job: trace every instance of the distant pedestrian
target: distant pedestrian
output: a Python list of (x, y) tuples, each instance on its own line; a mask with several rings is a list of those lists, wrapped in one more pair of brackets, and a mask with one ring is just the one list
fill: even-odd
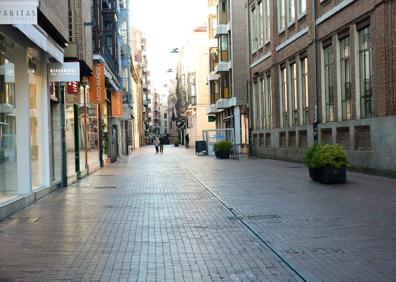
[(159, 151), (159, 147), (160, 141), (157, 135), (155, 138), (154, 136), (154, 140), (153, 143), (155, 147), (156, 151), (156, 153), (157, 155)]
[(189, 149), (189, 134), (186, 134), (185, 139), (185, 145), (186, 149)]
[(163, 154), (163, 150), (165, 142), (165, 137), (163, 136), (162, 135), (159, 139), (160, 143), (159, 147), (160, 145), (160, 153)]

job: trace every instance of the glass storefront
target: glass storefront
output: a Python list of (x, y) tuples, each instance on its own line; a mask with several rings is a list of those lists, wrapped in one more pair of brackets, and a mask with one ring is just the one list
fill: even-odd
[(100, 167), (99, 158), (99, 135), (98, 112), (98, 106), (94, 104), (88, 104), (88, 116), (89, 120), (88, 125), (88, 162), (90, 170), (91, 171), (98, 169)]
[(75, 131), (74, 108), (74, 104), (79, 102), (79, 95), (72, 95), (65, 93), (65, 125), (66, 147), (67, 173), (67, 176), (70, 177), (75, 175), (77, 170), (76, 171), (75, 139)]
[(42, 146), (43, 142), (42, 137), (42, 117), (43, 113), (42, 104), (43, 87), (42, 66), (40, 60), (41, 56), (39, 51), (32, 49), (28, 49), (28, 65), (30, 101), (30, 120), (31, 136), (30, 140), (31, 146), (32, 172), (32, 188), (35, 189), (43, 186), (43, 150)]
[(17, 194), (17, 162), (16, 139), (16, 105), (15, 100), (16, 96), (15, 89), (15, 55), (13, 51), (14, 44), (10, 41), (0, 34), (0, 202), (7, 199), (11, 196)]
[(51, 164), (52, 162), (51, 171), (51, 184), (61, 180), (62, 176), (62, 146), (61, 123), (61, 111), (60, 113), (61, 107), (59, 102), (60, 100), (59, 96), (61, 84), (59, 83), (51, 83), (50, 88), (50, 93), (51, 103), (50, 107), (51, 115), (51, 122), (50, 127), (51, 125), (50, 135), (52, 147), (51, 156)]

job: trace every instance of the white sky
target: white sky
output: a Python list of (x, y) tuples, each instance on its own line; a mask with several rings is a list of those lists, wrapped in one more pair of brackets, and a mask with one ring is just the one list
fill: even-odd
[[(146, 34), (148, 59), (152, 85), (162, 96), (167, 96), (167, 88), (162, 87), (165, 83), (169, 85), (169, 80), (175, 77), (176, 64), (178, 55), (170, 53), (171, 49), (176, 48), (181, 49), (186, 41), (190, 32), (197, 27), (206, 25), (207, 17), (207, 0), (130, 0), (130, 24), (134, 27), (136, 27)], [(174, 73), (166, 73), (169, 68), (173, 69)]]

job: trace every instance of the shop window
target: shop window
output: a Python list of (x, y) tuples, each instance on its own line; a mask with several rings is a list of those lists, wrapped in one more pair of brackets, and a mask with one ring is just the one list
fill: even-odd
[(308, 145), (307, 132), (306, 130), (301, 130), (300, 132), (299, 130), (299, 137), (298, 135), (299, 139), (298, 137), (299, 148), (307, 148)]
[(264, 146), (264, 133), (260, 133), (259, 136), (259, 146)]
[(349, 149), (350, 143), (349, 128), (347, 127), (339, 127), (341, 128), (337, 128), (337, 134), (336, 138), (337, 144), (338, 144), (345, 148), (345, 149)]
[(280, 132), (279, 135), (279, 144), (280, 148), (285, 148), (287, 147), (286, 136), (286, 132)]
[(294, 131), (289, 131), (288, 134), (288, 147), (293, 148), (295, 148), (297, 143), (296, 138), (296, 132)]
[(8, 199), (17, 193), (16, 189), (17, 185), (16, 181), (17, 177), (17, 161), (16, 138), (15, 86), (15, 59), (13, 53), (13, 43), (0, 34), (0, 101), (1, 105), (0, 110), (0, 202)]
[(356, 126), (355, 129), (355, 150), (363, 151), (367, 151), (371, 150), (371, 143), (370, 126)]
[(329, 129), (322, 129), (321, 132), (321, 143), (324, 144), (331, 144), (333, 143), (332, 138), (332, 130), (331, 128)]
[(271, 137), (271, 133), (266, 133), (265, 136), (265, 147), (271, 147), (272, 145)]

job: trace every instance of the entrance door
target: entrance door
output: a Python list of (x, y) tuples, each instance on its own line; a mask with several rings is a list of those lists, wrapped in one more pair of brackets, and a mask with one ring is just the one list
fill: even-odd
[(118, 126), (114, 125), (112, 127), (112, 140), (111, 145), (112, 143), (112, 148), (111, 161), (113, 162), (117, 161), (117, 158), (119, 154), (118, 149), (118, 132), (117, 127)]

